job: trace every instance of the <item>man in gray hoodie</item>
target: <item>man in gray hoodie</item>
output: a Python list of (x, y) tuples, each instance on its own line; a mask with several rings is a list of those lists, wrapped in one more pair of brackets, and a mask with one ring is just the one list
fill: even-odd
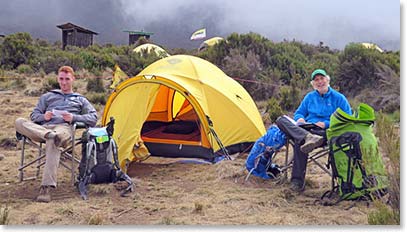
[(59, 163), (61, 152), (59, 147), (66, 147), (71, 139), (71, 129), (70, 124), (77, 122), (82, 122), (91, 127), (96, 125), (97, 119), (97, 113), (95, 109), (85, 97), (77, 93), (73, 93), (73, 85), (75, 78), (74, 70), (69, 66), (61, 66), (58, 71), (58, 81), (60, 89), (56, 90), (52, 90), (46, 93), (41, 96), (37, 105), (34, 109), (30, 116), (31, 121), (23, 118), (18, 118), (15, 123), (16, 131), (24, 135), (37, 142), (45, 141), (45, 147), (46, 159), (43, 173), (41, 186), (37, 201), (42, 202), (51, 202), (51, 197), (50, 190), (57, 187), (57, 170)]

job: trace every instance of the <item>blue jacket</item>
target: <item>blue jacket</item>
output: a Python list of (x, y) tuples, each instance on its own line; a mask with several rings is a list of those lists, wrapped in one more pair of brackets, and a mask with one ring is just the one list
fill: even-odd
[(310, 92), (306, 95), (298, 108), (294, 114), (294, 120), (296, 121), (300, 118), (304, 118), (306, 122), (315, 123), (320, 121), (325, 123), (325, 127), (328, 128), (330, 125), (330, 116), (334, 113), (337, 108), (341, 108), (345, 112), (352, 115), (352, 110), (345, 96), (332, 88), (328, 86), (328, 92), (321, 96), (317, 90)]

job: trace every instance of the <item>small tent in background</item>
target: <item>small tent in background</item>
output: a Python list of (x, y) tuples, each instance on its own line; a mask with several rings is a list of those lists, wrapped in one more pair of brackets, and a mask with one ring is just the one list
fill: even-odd
[(221, 37), (215, 37), (211, 38), (202, 42), (198, 49), (199, 52), (204, 50), (208, 48), (209, 47), (213, 46), (223, 40), (225, 40)]
[(140, 45), (133, 49), (133, 52), (136, 52), (142, 54), (151, 54), (153, 51), (158, 57), (163, 58), (170, 56), (164, 49), (154, 44), (148, 43)]
[(116, 88), (117, 85), (123, 81), (129, 78), (127, 74), (123, 71), (122, 71), (120, 67), (116, 64), (114, 68), (113, 78), (112, 79), (112, 83), (109, 88), (113, 89)]
[(121, 83), (110, 96), (105, 107), (101, 124), (106, 125), (112, 115), (116, 119), (114, 138), (118, 145), (118, 154), (121, 167), (125, 168), (127, 162), (138, 160), (132, 152), (135, 145), (142, 140), (152, 156), (199, 158), (214, 161), (226, 150), (230, 154), (243, 151), (265, 133), (265, 128), (258, 110), (252, 98), (240, 84), (228, 76), (215, 66), (207, 61), (197, 57), (185, 55), (174, 55), (157, 61), (150, 65), (136, 76)]
[(363, 47), (364, 46), (366, 48), (371, 49), (375, 49), (380, 52), (382, 53), (383, 51), (379, 46), (373, 43), (361, 43)]

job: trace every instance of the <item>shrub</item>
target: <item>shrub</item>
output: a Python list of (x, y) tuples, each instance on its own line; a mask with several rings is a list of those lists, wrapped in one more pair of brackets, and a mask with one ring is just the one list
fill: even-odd
[(376, 210), (372, 212), (368, 215), (368, 220), (369, 224), (400, 224), (400, 133), (399, 128), (396, 127), (389, 117), (381, 112), (377, 114), (376, 134), (379, 138), (379, 145), (388, 157), (390, 161), (387, 169), (389, 178), (389, 199), (391, 210), (381, 202), (377, 201), (376, 204)]
[(2, 66), (8, 69), (13, 69), (17, 68), (21, 64), (27, 64), (29, 60), (33, 57), (34, 52), (34, 48), (32, 44), (32, 39), (30, 33), (17, 33), (6, 36), (1, 47), (0, 53), (2, 54), (0, 60)]
[(104, 88), (102, 79), (97, 77), (95, 78), (89, 78), (87, 84), (86, 88), (88, 92), (91, 92), (102, 93), (106, 92), (105, 88)]
[(26, 64), (22, 64), (17, 67), (17, 72), (21, 74), (31, 74), (33, 73), (33, 69), (31, 68), (32, 67)]
[(57, 77), (52, 76), (51, 77), (47, 77), (44, 81), (41, 89), (41, 92), (44, 93), (54, 89), (59, 89), (59, 87), (60, 89), (59, 84), (56, 78)]
[(86, 98), (92, 103), (94, 104), (98, 104), (105, 105), (107, 100), (107, 97), (105, 93), (101, 93), (91, 92), (86, 94)]
[(291, 83), (291, 86), (282, 86), (280, 89), (280, 94), (279, 92), (280, 100), (280, 105), (283, 110), (287, 111), (291, 111), (295, 109), (300, 103), (300, 93), (293, 83)]
[(340, 54), (339, 59), (340, 63), (338, 69), (337, 78), (334, 83), (339, 86), (341, 91), (347, 96), (354, 97), (364, 89), (369, 88), (373, 88), (379, 84), (378, 82), (380, 78), (376, 73), (377, 68), (382, 64), (387, 63), (383, 55), (374, 49), (368, 49), (364, 47), (360, 44), (351, 43), (345, 47), (344, 51)]
[(283, 110), (282, 109), (279, 104), (279, 102), (276, 98), (272, 97), (268, 102), (268, 104), (267, 106), (269, 115), (271, 122), (275, 122), (278, 117), (284, 114)]

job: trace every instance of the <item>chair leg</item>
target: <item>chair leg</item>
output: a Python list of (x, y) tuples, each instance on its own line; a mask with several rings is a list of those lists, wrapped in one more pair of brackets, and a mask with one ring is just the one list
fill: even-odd
[[(20, 182), (24, 181), (25, 180), (36, 179), (39, 177), (40, 173), (40, 167), (45, 163), (42, 163), (42, 159), (45, 158), (45, 155), (42, 147), (43, 143), (36, 144), (31, 141), (27, 137), (23, 136), (21, 142), (22, 144), (20, 161), (20, 165), (18, 169), (19, 173), (19, 178)], [(27, 163), (25, 163), (25, 152), (26, 144), (28, 144), (32, 145), (38, 149), (38, 157), (33, 160)], [(24, 169), (28, 167), (37, 162), (38, 163), (36, 167), (37, 169), (36, 173), (34, 176), (28, 177), (24, 177)]]
[[(20, 162), (20, 167), (23, 167), (24, 166), (25, 150), (26, 138), (25, 135), (22, 139), (22, 148)], [(24, 178), (24, 171), (23, 169), (19, 169), (19, 178), (20, 182), (22, 182)]]
[[(289, 143), (287, 139), (286, 146), (285, 161), (285, 167), (288, 167), (288, 163), (289, 149)], [(289, 169), (286, 169), (286, 171), (284, 173), (284, 180), (288, 180), (288, 175), (287, 171)]]
[(41, 158), (43, 150), (42, 149), (42, 143), (40, 143), (40, 145), (38, 155), (38, 163), (37, 167), (36, 178), (38, 178), (40, 174)]
[(328, 174), (331, 176), (333, 176), (332, 175), (331, 171), (330, 171), (320, 163), (317, 160), (320, 158), (329, 154), (329, 150), (322, 150), (308, 157), (308, 163), (313, 162)]
[(74, 185), (75, 179), (74, 170), (75, 148), (75, 138), (76, 124), (74, 124), (71, 129), (72, 129), (71, 143), (72, 147), (71, 158), (71, 184)]
[[(44, 141), (38, 144), (34, 142), (27, 137), (23, 135), (21, 139), (22, 147), (20, 161), (20, 165), (18, 169), (19, 174), (19, 180), (20, 182), (31, 179), (36, 179), (40, 177), (41, 167), (46, 163), (42, 160), (46, 157), (43, 145)], [(77, 128), (75, 123), (71, 128), (72, 137), (70, 142), (70, 147), (65, 149), (61, 149), (61, 159), (63, 155), (65, 162), (71, 162), (71, 164), (64, 163), (60, 159), (60, 164), (65, 168), (70, 171), (71, 177), (71, 184), (74, 185), (75, 183), (75, 170), (80, 161), (79, 159), (75, 158), (76, 153), (74, 147), (82, 142), (76, 142), (75, 133)], [(38, 149), (38, 156), (33, 160), (27, 163), (26, 164), (25, 154), (26, 144), (31, 145)], [(30, 177), (25, 177), (24, 169), (34, 164), (37, 163), (36, 168), (36, 172), (34, 176)]]

